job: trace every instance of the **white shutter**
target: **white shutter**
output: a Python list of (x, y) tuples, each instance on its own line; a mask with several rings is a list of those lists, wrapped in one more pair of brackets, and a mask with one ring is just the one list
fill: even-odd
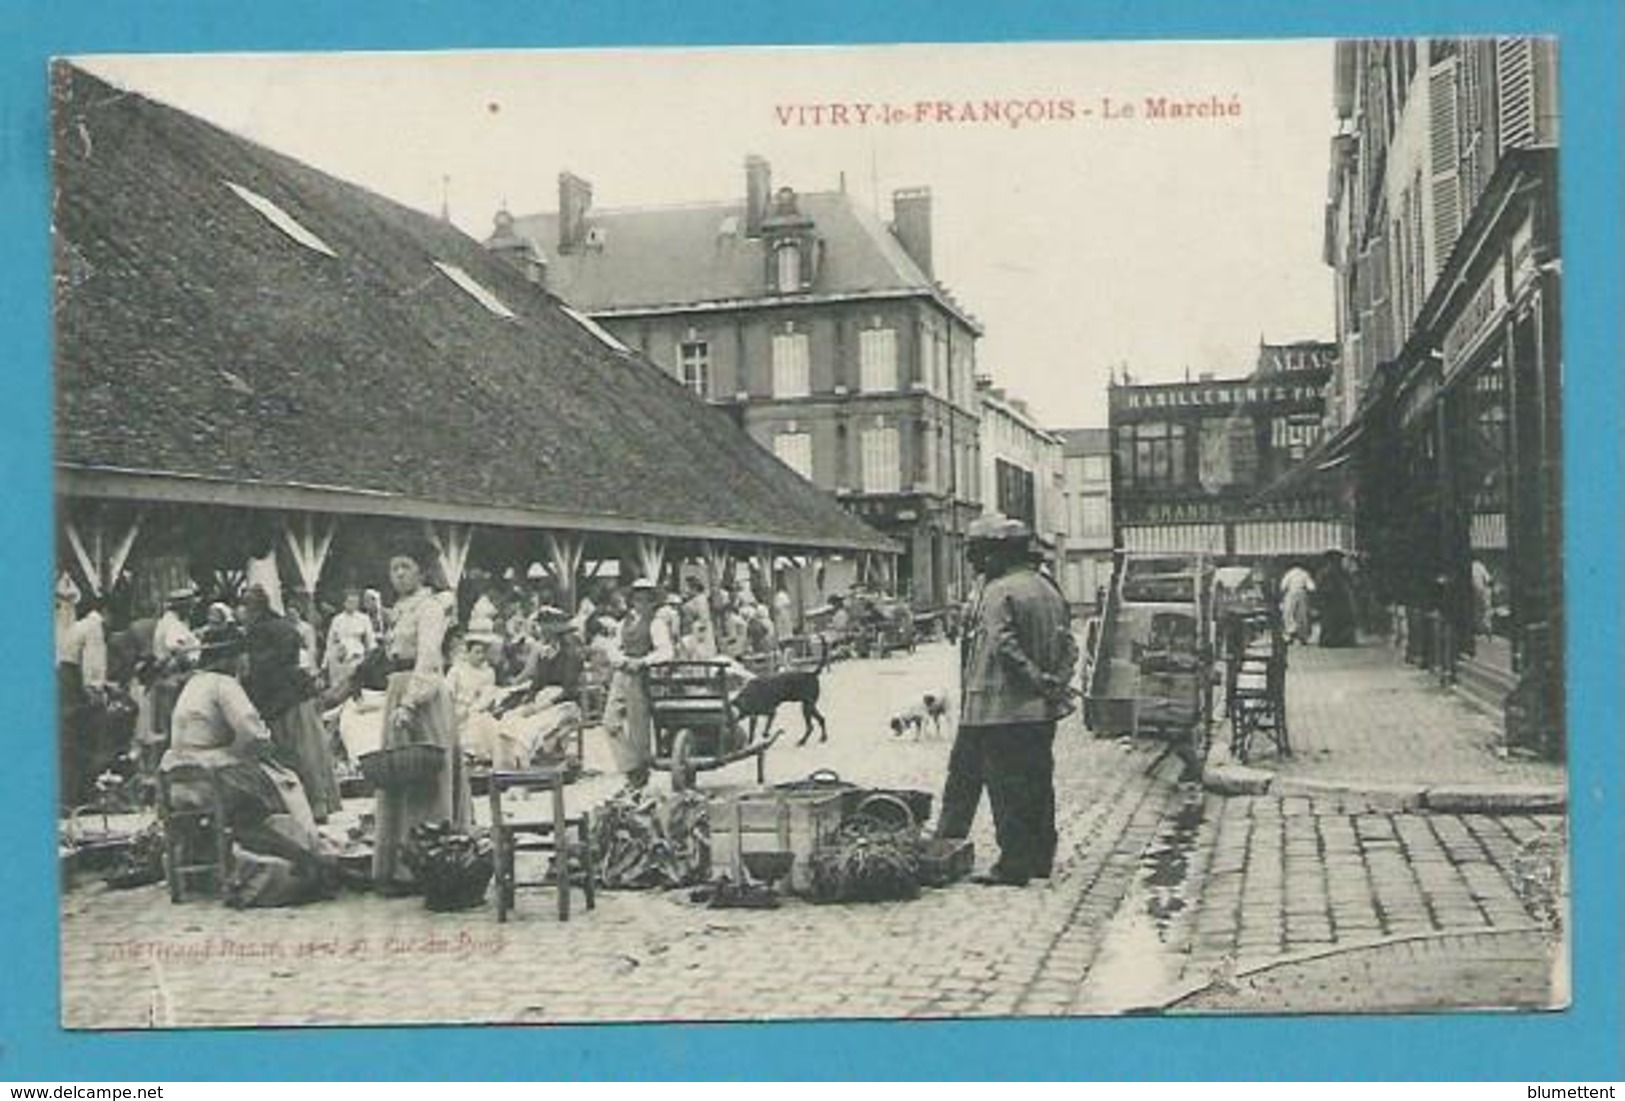
[(787, 432), (779, 432), (774, 438), (774, 454), (783, 462), (809, 481), (813, 479), (811, 436), (808, 432)]
[(900, 486), (900, 464), (898, 440), (898, 430), (894, 427), (867, 428), (861, 434), (861, 457), (862, 461), (861, 482), (863, 490), (870, 493), (896, 493)]
[(1461, 114), (1458, 96), (1457, 59), (1453, 57), (1432, 69), (1430, 77), (1430, 116), (1431, 184), (1433, 207), (1433, 275), (1441, 269), (1451, 253), (1461, 229), (1462, 217), (1459, 170), (1461, 158)]
[(1532, 48), (1532, 41), (1525, 38), (1507, 38), (1497, 40), (1497, 106), (1499, 122), (1499, 147), (1501, 151), (1533, 144), (1536, 137)]
[(808, 360), (808, 339), (805, 333), (781, 333), (773, 336), (772, 351), (773, 397), (805, 396), (810, 392)]
[(897, 389), (897, 363), (895, 329), (866, 329), (860, 333), (861, 387), (864, 392), (893, 391)]

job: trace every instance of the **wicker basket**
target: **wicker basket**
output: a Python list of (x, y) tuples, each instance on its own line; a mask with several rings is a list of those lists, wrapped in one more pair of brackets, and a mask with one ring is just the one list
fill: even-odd
[(414, 743), (380, 750), (361, 755), (356, 762), (364, 778), (376, 788), (389, 789), (407, 788), (426, 785), (434, 780), (444, 766), (446, 750), (437, 744)]

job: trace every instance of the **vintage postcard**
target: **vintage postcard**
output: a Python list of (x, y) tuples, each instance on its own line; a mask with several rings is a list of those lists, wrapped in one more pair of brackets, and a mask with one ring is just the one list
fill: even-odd
[(1477, 38), (444, 53), (83, 56), (56, 60), (51, 75), (62, 1023), (71, 1029), (1553, 1009), (1569, 1004), (1562, 525), (1562, 287), (1556, 42)]

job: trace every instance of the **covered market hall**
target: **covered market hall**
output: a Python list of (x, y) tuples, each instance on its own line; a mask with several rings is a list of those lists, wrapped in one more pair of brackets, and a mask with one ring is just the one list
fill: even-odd
[(802, 612), (838, 584), (889, 588), (898, 548), (752, 441), (735, 423), (442, 219), (414, 211), (63, 63), (55, 69), (57, 593), (95, 600), (109, 636), (161, 612), (166, 592), (186, 588), (229, 604), (249, 580), (265, 580), (305, 612), (336, 605), (348, 588), (386, 591), (389, 550), (406, 539), (431, 550), (428, 582), (471, 602), (470, 577), (533, 580), (569, 612), (587, 588), (647, 577), (673, 590), (684, 576), (768, 600), (788, 589)]

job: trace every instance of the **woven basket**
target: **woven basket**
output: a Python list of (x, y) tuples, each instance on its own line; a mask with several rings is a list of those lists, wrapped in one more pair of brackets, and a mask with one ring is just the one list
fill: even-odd
[(437, 744), (414, 743), (380, 750), (361, 755), (356, 762), (364, 778), (376, 788), (391, 789), (406, 788), (425, 785), (433, 781), (445, 764), (445, 749)]

